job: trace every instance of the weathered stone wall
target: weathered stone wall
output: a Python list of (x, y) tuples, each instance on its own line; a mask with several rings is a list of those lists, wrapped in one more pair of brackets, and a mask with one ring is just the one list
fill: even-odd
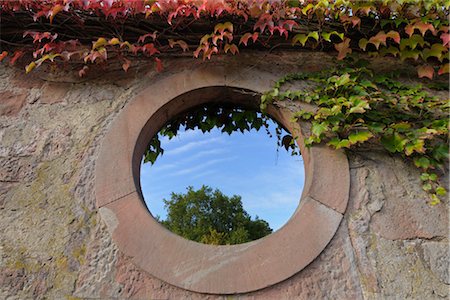
[[(0, 72), (0, 299), (85, 299), (221, 299), (225, 297), (189, 292), (167, 284), (142, 271), (118, 250), (95, 208), (94, 171), (100, 143), (111, 123), (129, 100), (150, 83), (164, 77), (166, 73), (207, 64), (234, 63), (238, 69), (254, 68), (286, 73), (299, 69), (311, 71), (331, 66), (331, 57), (324, 54), (294, 54), (242, 55), (237, 58), (218, 59), (211, 62), (180, 58), (166, 61), (166, 71), (160, 74), (153, 72), (152, 66), (124, 74), (117, 71), (99, 72), (97, 78), (81, 79), (69, 75), (39, 72), (26, 76), (23, 71), (1, 66)], [(336, 235), (321, 255), (305, 269), (283, 282), (256, 292), (235, 296), (240, 299), (438, 299), (449, 297), (448, 201), (432, 208), (426, 204), (426, 194), (421, 190), (418, 170), (400, 159), (376, 150), (366, 149), (348, 153), (351, 178), (351, 190), (348, 208)], [(381, 73), (389, 66), (384, 62), (374, 62)]]

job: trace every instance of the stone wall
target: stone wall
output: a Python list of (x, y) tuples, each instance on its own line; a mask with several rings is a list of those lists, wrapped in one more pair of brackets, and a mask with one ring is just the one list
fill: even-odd
[[(26, 76), (23, 71), (4, 66), (0, 68), (0, 299), (224, 299), (229, 297), (194, 293), (170, 285), (142, 271), (117, 249), (95, 207), (94, 171), (100, 143), (111, 123), (129, 100), (150, 83), (178, 70), (193, 68), (210, 64), (232, 64), (239, 68), (256, 68), (285, 74), (299, 69), (310, 71), (331, 66), (332, 58), (324, 54), (299, 53), (295, 54), (280, 53), (260, 55), (243, 54), (238, 57), (218, 58), (211, 62), (181, 58), (164, 61), (166, 70), (160, 74), (153, 72), (153, 66), (143, 66), (137, 71), (130, 69), (127, 74), (117, 71), (99, 72), (97, 78), (80, 79), (70, 74), (39, 71)], [(374, 148), (348, 152), (351, 178), (350, 198), (346, 213), (336, 235), (319, 257), (303, 270), (285, 281), (259, 291), (234, 296), (239, 299), (438, 299), (449, 297), (448, 201), (431, 208), (426, 203), (426, 194), (420, 188), (419, 173), (413, 166)], [(372, 61), (379, 72), (384, 72), (390, 64)]]

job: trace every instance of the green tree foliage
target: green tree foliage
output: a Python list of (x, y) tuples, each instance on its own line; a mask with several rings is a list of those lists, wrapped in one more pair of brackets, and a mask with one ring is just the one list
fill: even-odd
[(257, 217), (253, 221), (242, 205), (241, 197), (236, 195), (228, 197), (218, 190), (214, 190), (210, 187), (206, 186), (202, 186), (199, 190), (194, 190), (192, 186), (187, 188), (187, 193), (183, 194), (171, 193), (171, 200), (164, 200), (166, 210), (168, 211), (167, 219), (159, 222), (173, 232), (187, 239), (203, 243), (216, 245), (235, 244), (243, 243), (258, 239), (271, 233), (272, 231), (267, 222)]

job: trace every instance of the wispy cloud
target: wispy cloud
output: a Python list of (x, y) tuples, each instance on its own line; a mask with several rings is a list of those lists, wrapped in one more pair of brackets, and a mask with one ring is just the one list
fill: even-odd
[(232, 160), (236, 158), (237, 157), (228, 157), (226, 158), (222, 158), (210, 160), (193, 167), (184, 169), (181, 170), (173, 173), (170, 175), (177, 176), (189, 174), (193, 174), (210, 166), (223, 162)]
[(190, 156), (186, 156), (186, 159), (183, 161), (185, 162), (194, 160), (200, 158), (204, 158), (215, 155), (223, 154), (227, 152), (228, 151), (223, 148), (216, 148), (214, 149), (206, 150), (198, 152)]
[(162, 139), (162, 146), (166, 151), (153, 166), (146, 165), (142, 167), (141, 181), (144, 198), (148, 197), (151, 208), (156, 214), (165, 215), (161, 199), (170, 197), (170, 192), (185, 192), (186, 186), (191, 185), (198, 188), (203, 184), (219, 189), (227, 195), (241, 195), (244, 206), (250, 215), (257, 216), (268, 221), (273, 229), (279, 229), (294, 212), (299, 202), (305, 174), (301, 156), (292, 157), (282, 149), (276, 152), (276, 141), (268, 139), (264, 132), (242, 135), (237, 134), (230, 137), (213, 131), (209, 134), (204, 134), (198, 130), (181, 132), (179, 136), (169, 141)]
[(201, 178), (203, 178), (209, 175), (217, 174), (219, 170), (213, 169), (214, 170), (209, 170), (202, 172), (199, 173), (191, 177), (194, 179)]
[(209, 144), (221, 142), (221, 137), (214, 137), (209, 139), (190, 142), (183, 145), (179, 147), (173, 148), (175, 149), (170, 149), (165, 152), (166, 155), (177, 155), (194, 150), (195, 149)]

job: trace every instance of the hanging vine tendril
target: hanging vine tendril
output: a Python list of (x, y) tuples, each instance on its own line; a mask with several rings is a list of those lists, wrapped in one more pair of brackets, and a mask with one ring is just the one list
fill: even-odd
[(291, 135), (277, 122), (274, 133), (270, 128), (269, 123), (274, 120), (267, 115), (257, 111), (243, 108), (235, 105), (217, 104), (208, 104), (193, 108), (179, 115), (166, 124), (152, 139), (144, 155), (144, 162), (149, 162), (153, 164), (159, 156), (163, 154), (164, 150), (161, 146), (161, 137), (167, 137), (170, 139), (174, 137), (182, 130), (192, 130), (196, 129), (200, 130), (204, 133), (209, 132), (213, 129), (218, 129), (223, 133), (231, 134), (237, 132), (243, 133), (247, 131), (264, 129), (269, 137), (276, 136), (278, 147), (283, 147), (288, 151), (295, 155), (300, 153)]

